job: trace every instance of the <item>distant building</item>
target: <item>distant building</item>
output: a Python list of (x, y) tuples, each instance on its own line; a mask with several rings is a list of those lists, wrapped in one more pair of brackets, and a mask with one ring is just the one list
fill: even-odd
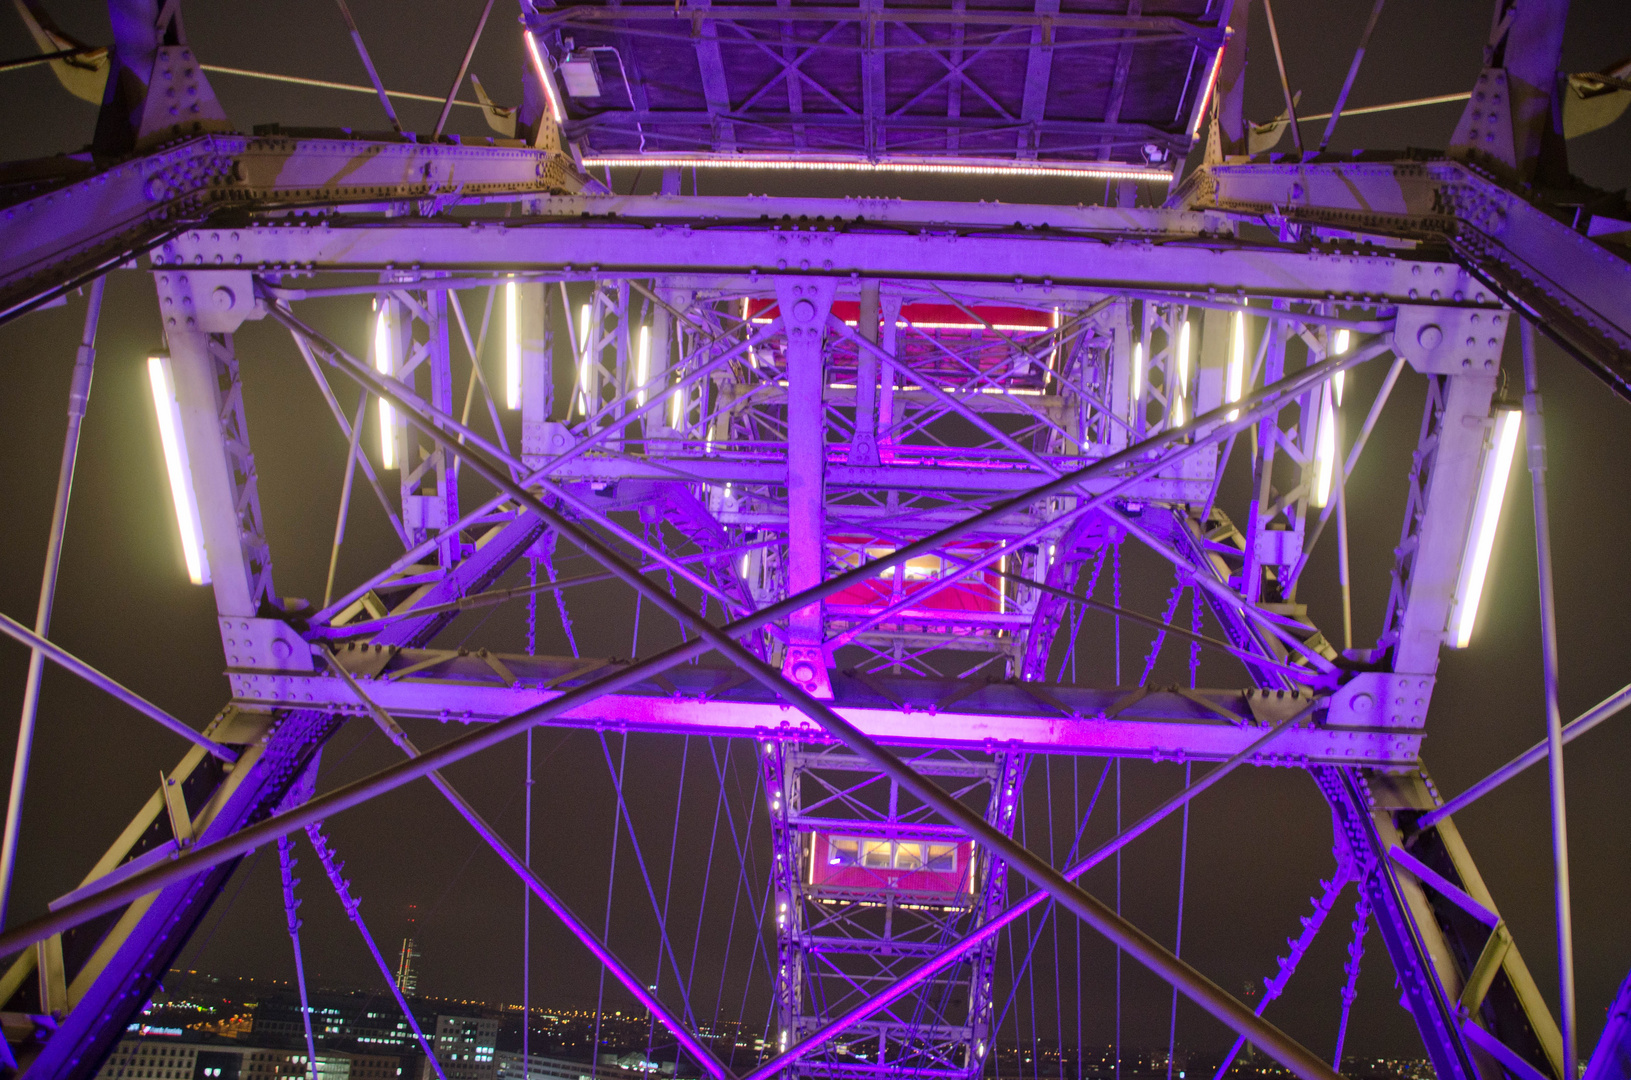
[[(500, 1025), (497, 1019), (444, 1016), (438, 1016), (433, 1048), (447, 1080), (497, 1080), (496, 1047)], [(435, 1071), (427, 1060), (422, 1071), (422, 1080), (436, 1080)]]
[(417, 909), (416, 905), (408, 905), (408, 929), (402, 943), (395, 981), (398, 989), (405, 998), (411, 998), (417, 995), (419, 954), (416, 942), (416, 921)]
[[(223, 1042), (185, 1042), (170, 1038), (152, 1038), (137, 1034), (121, 1040), (96, 1076), (96, 1080), (304, 1080), (309, 1074), (305, 1051), (251, 1046), (236, 1046)], [(324, 1049), (317, 1054), (317, 1080), (401, 1080), (403, 1073), (402, 1058), (392, 1055), (356, 1054)]]

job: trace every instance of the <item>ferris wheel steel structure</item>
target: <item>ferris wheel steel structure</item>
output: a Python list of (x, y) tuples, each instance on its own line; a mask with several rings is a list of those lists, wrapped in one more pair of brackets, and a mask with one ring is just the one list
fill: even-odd
[[(1041, 939), (1031, 913), (1070, 913), (1303, 1080), (1331, 1080), (1334, 1066), (1262, 1018), (1350, 883), (1359, 897), (1343, 1021), (1373, 918), (1440, 1080), (1560, 1080), (1577, 1073), (1560, 747), (1631, 701), (1625, 690), (1566, 728), (1559, 715), (1535, 327), (1631, 397), (1631, 266), (1521, 188), (1552, 163), (1552, 97), (1566, 3), (1501, 3), (1479, 86), (1443, 159), (1319, 156), (1251, 157), (1241, 110), (1246, 4), (1195, 3), (1189, 17), (1075, 14), (1048, 0), (1006, 11), (777, 6), (525, 5), (527, 99), (485, 111), (504, 139), (462, 141), (437, 137), (405, 137), (353, 23), (351, 29), (397, 137), (230, 129), (171, 4), (119, 0), (113, 50), (63, 49), (113, 74), (94, 166), (32, 181), (0, 214), (0, 315), (10, 318), (91, 284), (40, 617), (0, 628), (34, 650), (0, 872), (0, 906), (8, 893), (42, 663), (60, 663), (195, 743), (76, 890), (0, 934), (0, 1006), (33, 1025), (4, 1048), (37, 1080), (93, 1077), (246, 853), (303, 829), (387, 982), (392, 981), (321, 821), (424, 778), (702, 1071), (717, 1080), (906, 1076), (969, 1080), (990, 1072), (1004, 1015), (998, 955)], [(152, 273), (167, 347), (148, 364), (189, 576), (214, 590), (232, 700), (200, 733), (49, 641), (51, 597), (105, 274)], [(1444, 805), (1419, 761), (1440, 650), (1468, 644), (1505, 482), (1521, 445), (1534, 477), (1549, 733), (1554, 802), (1563, 1016), (1554, 1020), (1449, 814), (1494, 783)], [(1254, 1010), (1075, 882), (1246, 765), (1306, 769), (1333, 811), (1335, 871)], [(771, 862), (758, 922), (771, 1025), (766, 1057), (741, 1073), (712, 1044), (623, 798), (606, 733), (703, 737), (750, 749)], [(654, 980), (532, 869), (441, 770), (543, 725), (598, 731), (662, 942)], [(250, 319), (284, 327), (350, 448), (323, 605), (293, 605), (275, 591), (235, 333)], [(843, 199), (611, 194), (588, 170), (641, 156), (662, 165), (1042, 171), (1105, 182), (1117, 205), (1067, 207)], [(1401, 377), (1428, 387), (1382, 634), (1371, 648), (1313, 626), (1296, 591), (1328, 532), (1349, 594), (1345, 484)], [(1022, 795), (1027, 770), (1060, 755), (1184, 762), (1186, 787), (1104, 844), (1029, 845)], [(578, 658), (565, 594), (596, 580), (618, 580), (678, 628), (682, 644), (642, 659)], [(524, 599), (549, 616), (553, 597), (574, 657), (437, 647), (461, 612)], [(1088, 612), (1155, 633), (1137, 683), (1068, 681)], [(350, 503), (374, 497), (404, 552), (362, 582), (334, 580)], [(321, 749), (350, 723), (379, 726), (404, 760), (361, 781), (320, 791)], [(369, 350), (349, 352), (310, 313), (312, 300), (371, 298)], [(1172, 593), (1161, 618), (1122, 604), (1122, 551), (1139, 549)], [(1345, 373), (1388, 366), (1364, 418), (1342, 416)], [(1109, 95), (1098, 119), (1048, 117), (1075, 78)], [(1522, 405), (1496, 395), (1512, 321), (1521, 323)], [(456, 721), (473, 729), (421, 752), (400, 719)], [(1189, 687), (1152, 681), (1167, 641), (1190, 649)], [(690, 99), (641, 75), (678, 57), (695, 66)], [(1586, 1075), (1612, 1077), (1626, 1030), (1611, 1022)], [(1230, 690), (1197, 685), (1201, 650), (1239, 673)], [(1252, 481), (1245, 505), (1224, 506), (1231, 461)], [(598, 567), (558, 579), (556, 553), (570, 548)], [(290, 932), (299, 941), (291, 863), (283, 862)], [(1176, 172), (1197, 137), (1208, 152), (1188, 177)], [(469, 477), (491, 493), (468, 506)]]

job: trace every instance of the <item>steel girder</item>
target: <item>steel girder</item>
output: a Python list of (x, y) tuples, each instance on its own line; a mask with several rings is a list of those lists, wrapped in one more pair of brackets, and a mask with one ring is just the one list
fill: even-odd
[[(958, 845), (959, 836), (864, 761), (840, 749), (777, 740), (763, 742), (761, 758), (773, 834), (778, 969), (775, 978), (779, 1018), (778, 1050), (813, 1035), (876, 987), (896, 979), (914, 960), (936, 954), (950, 941), (974, 932), (1002, 910), (1006, 895), (1006, 865), (967, 845)], [(797, 1063), (796, 1074), (816, 1077), (977, 1076), (984, 1068), (994, 1016), (991, 971), (997, 945), (995, 935), (878, 1015), (856, 1023)], [(954, 895), (901, 891), (886, 872), (865, 883), (836, 884), (822, 877), (832, 839), (844, 836), (877, 838), (875, 842), (940, 840), (974, 861), (958, 867), (966, 885)], [(914, 757), (914, 767), (949, 788), (960, 801), (981, 804), (988, 823), (1011, 834), (1024, 770), (1024, 754), (1013, 751), (937, 754)]]
[[(1414, 162), (1361, 161), (1330, 163), (1207, 165), (1196, 171), (1172, 197), (1173, 204), (1188, 208), (1225, 210), (1308, 226), (1316, 243), (1320, 236), (1377, 235), (1446, 243), (1481, 282), (1528, 314), (1536, 324), (1581, 359), (1623, 397), (1631, 396), (1631, 262), (1584, 234), (1538, 202), (1499, 185), (1474, 166), (1448, 161)], [(1415, 284), (1420, 297), (1470, 295), (1465, 286), (1425, 279)]]
[(1424, 771), (1316, 767), (1312, 773), (1332, 807), (1340, 842), (1350, 846), (1360, 878), (1359, 886), (1368, 899), (1403, 989), (1401, 1004), (1413, 1014), (1437, 1076), (1468, 1080), (1536, 1079), (1561, 1077), (1563, 1056), (1558, 1028), (1451, 819), (1418, 830), (1414, 821), (1440, 801)]

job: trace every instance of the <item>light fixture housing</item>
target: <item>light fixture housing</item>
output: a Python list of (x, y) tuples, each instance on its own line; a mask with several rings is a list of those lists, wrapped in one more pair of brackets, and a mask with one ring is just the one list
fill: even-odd
[(1333, 399), (1333, 388), (1329, 383), (1320, 389), (1315, 438), (1315, 474), (1310, 503), (1317, 508), (1324, 508), (1329, 502), (1335, 468), (1336, 448), (1335, 409)]
[[(387, 304), (377, 306), (374, 331), (374, 365), (377, 372), (388, 377), (392, 376), (395, 370), (391, 323)], [(382, 396), (378, 403), (378, 416), (380, 431), (381, 464), (384, 469), (397, 468), (394, 409)]]
[(1523, 413), (1515, 407), (1499, 407), (1494, 413), (1491, 443), (1485, 455), (1450, 618), (1449, 640), (1454, 648), (1465, 648), (1470, 642), (1491, 560), (1494, 542), (1521, 431)]
[(522, 366), (520, 332), (520, 293), (518, 283), (512, 280), (505, 283), (504, 343), (505, 347), (505, 405), (510, 410), (520, 409), (522, 398)]
[(187, 574), (191, 584), (209, 584), (211, 579), (198, 504), (191, 479), (192, 474), (169, 356), (155, 353), (148, 358), (148, 372), (175, 515), (177, 520)]

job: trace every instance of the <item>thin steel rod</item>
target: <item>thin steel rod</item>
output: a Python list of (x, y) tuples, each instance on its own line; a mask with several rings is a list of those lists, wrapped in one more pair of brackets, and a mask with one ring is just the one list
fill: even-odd
[[(1346, 468), (1338, 470), (1336, 478), (1336, 493), (1338, 540), (1338, 573), (1342, 604), (1343, 636), (1344, 651), (1353, 649), (1352, 606), (1349, 539), (1346, 492)], [(1343, 426), (1340, 412), (1336, 412), (1337, 406), (1333, 400), (1334, 443), (1339, 453), (1343, 443)]]
[(343, 863), (339, 862), (320, 826), (315, 824), (306, 826), (307, 836), (323, 865), (333, 887), (349, 918), (357, 928), (416, 1040), (439, 1080), (447, 1080), (445, 1073), (417, 1019), (407, 1002), (392, 972), (360, 914), (360, 902), (351, 894), (349, 882), (342, 876)]
[[(308, 634), (308, 638), (314, 640), (341, 640), (370, 635), (393, 623), (407, 619), (498, 604), (511, 599), (545, 593), (559, 593), (571, 587), (600, 583), (615, 579), (609, 572), (602, 572), (547, 582), (486, 591), (441, 604), (410, 608), (375, 619), (348, 624), (332, 630), (321, 628)], [(738, 554), (779, 544), (782, 539), (775, 537), (729, 548), (671, 557), (679, 562), (687, 564), (731, 557)], [(663, 568), (665, 564), (652, 562), (640, 566), (642, 574)]]
[[(957, 962), (967, 952), (999, 932), (1049, 897), (1039, 890), (993, 917), (990, 921), (897, 980), (894, 984), (855, 1006), (745, 1076), (740, 1080), (769, 1080), (836, 1035), (888, 1005), (940, 971)], [(1141, 818), (1063, 872), (1066, 878), (1076, 879), (1115, 854), (1260, 753), (1280, 733), (1310, 714), (1312, 705), (1276, 727)]]
[[(394, 109), (389, 100), (391, 95), (384, 87), (345, 0), (336, 0), (337, 4), (373, 87), (393, 129), (400, 134), (403, 130)], [(363, 90), (363, 88), (334, 83), (321, 83), (325, 88), (355, 90)], [(262, 77), (268, 77), (255, 72), (234, 71), (230, 73)], [(315, 80), (301, 80), (316, 83)]]
[(1323, 153), (1332, 138), (1336, 126), (1340, 118), (1368, 47), (1369, 41), (1375, 29), (1386, 0), (1376, 0), (1336, 102), (1320, 141), (1317, 153)]
[[(0, 933), (0, 958), (143, 896), (249, 852), (280, 835), (363, 804), (494, 746), (606, 695), (618, 692), (710, 651), (708, 641), (693, 639), (507, 718), (442, 743), (413, 759), (399, 762), (213, 842), (197, 845), (174, 859), (132, 876), (105, 890)], [(1074, 485), (1106, 478), (1185, 439), (1197, 450), (1251, 425), (1286, 398), (1296, 397), (1323, 379), (1367, 357), (1356, 353), (1330, 359), (1249, 394), (1239, 402), (1199, 417), (1189, 430), (1164, 432), (972, 516), (937, 533), (768, 606), (721, 629), (728, 634), (747, 635), (810, 604), (871, 580), (875, 576), (1031, 506), (1037, 500), (1064, 493)], [(1209, 436), (1199, 434), (1212, 425), (1218, 426)]]
[[(710, 1075), (720, 1080), (732, 1080), (732, 1072), (690, 1033), (683, 1021), (647, 990), (645, 983), (611, 952), (610, 948), (574, 915), (563, 900), (548, 887), (479, 814), (439, 771), (431, 771), (427, 776), (433, 785), (489, 846), (521, 879), (527, 886), (618, 981), (671, 1030), (678, 1041)], [(364, 707), (385, 735), (412, 761), (423, 756), (397, 722), (364, 692), (355, 679), (330, 653), (324, 652), (324, 659)]]
[(0, 631), (25, 645), (101, 690), (154, 720), (166, 728), (188, 740), (220, 760), (230, 762), (237, 760), (238, 754), (229, 748), (215, 742), (47, 639), (40, 636), (4, 614), (0, 614)]
[(288, 932), (292, 945), (307, 1057), (305, 1073), (309, 1080), (317, 1080), (317, 1061), (299, 932), (302, 922), (297, 913), (300, 902), (293, 891), (299, 880), (292, 876), (296, 860), (292, 854), (293, 839), (282, 835), (277, 841), (282, 892)]
[[(36, 632), (41, 638), (49, 634), (82, 423), (88, 404), (94, 368), (96, 336), (106, 281), (105, 275), (92, 282), (80, 342), (70, 380), (65, 439), (46, 550), (35, 625)], [(3, 836), (0, 840), (0, 926), (3, 926), (8, 908), (40, 694), (45, 654), (36, 647), (31, 653), (26, 678)]]
[(432, 142), (439, 141), (460, 87), (465, 77), (493, 6), (494, 0), (486, 0), (485, 4), (463, 57), (458, 72), (451, 86), (433, 131)]
[(1268, 23), (1272, 45), (1284, 98), (1289, 125), (1295, 147), (1300, 154), (1303, 149), (1298, 120), (1295, 109), (1295, 101), (1290, 87), (1285, 63), (1272, 8), (1272, 0), (1262, 0)]
[[(596, 537), (562, 516), (511, 479), (508, 466), (488, 459), (493, 450), (447, 417), (438, 417), (396, 380), (387, 377), (333, 346), (330, 359), (359, 382), (403, 410), (406, 419), (449, 452), (463, 457), (468, 467), (598, 561), (646, 600), (688, 627), (727, 659), (953, 824), (1165, 981), (1178, 986), (1193, 1002), (1249, 1040), (1303, 1080), (1334, 1080), (1336, 1075), (1323, 1060), (1250, 1009), (1099, 900), (1091, 896), (932, 781), (913, 770), (894, 754), (722, 631), (652, 583)], [(1329, 361), (1303, 369), (1302, 376), (1343, 365)], [(280, 308), (274, 316), (289, 326), (297, 320)], [(460, 445), (456, 438), (463, 433), (472, 445)], [(1227, 435), (1228, 423), (1217, 429)]]
[(1535, 350), (1535, 330), (1532, 322), (1526, 318), (1519, 324), (1525, 377), (1524, 422), (1531, 479), (1540, 608), (1543, 680), (1547, 734), (1559, 976), (1560, 1022), (1564, 1059), (1564, 1077), (1577, 1077), (1577, 1015), (1562, 724), (1559, 703), (1559, 673), (1554, 580), (1546, 481), (1546, 443)]
[[(1548, 756), (1550, 742), (1548, 736), (1446, 803), (1421, 816), (1418, 820), (1418, 828), (1425, 829), (1465, 808)], [(1631, 683), (1564, 726), (1561, 740), (1566, 744), (1631, 705)]]
[(366, 394), (360, 396), (356, 417), (352, 424), (346, 470), (342, 490), (323, 597), (323, 605), (327, 607), (332, 597), (332, 591), (340, 550), (343, 543), (354, 479), (356, 474), (356, 463), (360, 433), (365, 416), (368, 398)]

